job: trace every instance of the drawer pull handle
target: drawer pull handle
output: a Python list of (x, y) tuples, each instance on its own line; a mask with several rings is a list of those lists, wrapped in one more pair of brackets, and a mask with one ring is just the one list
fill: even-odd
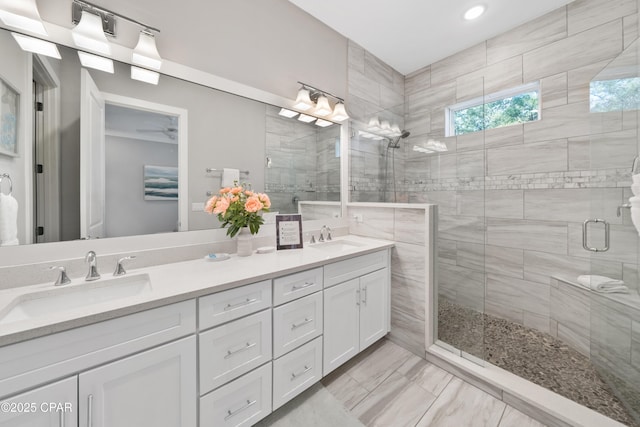
[(298, 373), (293, 373), (291, 374), (291, 378), (290, 380), (292, 381), (308, 372), (313, 368), (306, 365), (305, 365), (303, 371)]
[(367, 303), (367, 288), (365, 285), (362, 290), (363, 299), (362, 302), (365, 306)]
[(312, 318), (305, 318), (304, 321), (300, 322), (296, 324), (292, 324), (291, 326), (291, 330), (294, 330), (311, 322), (315, 319)]
[(297, 290), (306, 288), (315, 285), (315, 282), (305, 282), (305, 283), (301, 285), (297, 285), (297, 284), (292, 287), (292, 290)]
[(87, 425), (88, 427), (92, 427), (93, 425), (93, 395), (89, 393), (88, 398), (88, 407), (87, 414), (88, 420)]
[(59, 427), (64, 427), (65, 425), (65, 416), (64, 411), (60, 411), (59, 423)]
[(227, 305), (224, 309), (225, 311), (239, 307), (243, 306), (248, 305), (257, 301), (259, 300), (256, 298), (251, 298), (253, 299), (247, 298), (246, 300), (235, 304), (227, 304)]
[(231, 410), (227, 410), (227, 416), (225, 416), (224, 420), (226, 421), (232, 417), (245, 410), (253, 405), (257, 403), (257, 400), (247, 400), (245, 405), (232, 412)]
[(224, 359), (227, 359), (232, 356), (247, 350), (257, 345), (257, 343), (249, 343), (247, 342), (245, 346), (237, 350), (231, 351), (232, 350), (227, 350), (227, 354), (225, 355)]

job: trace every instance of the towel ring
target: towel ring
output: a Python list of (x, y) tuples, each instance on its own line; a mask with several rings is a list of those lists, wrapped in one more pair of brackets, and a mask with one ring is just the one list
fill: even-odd
[(12, 180), (9, 174), (5, 173), (5, 174), (0, 175), (0, 192), (2, 191), (2, 187), (1, 186), (4, 179), (7, 179), (9, 182), (9, 191), (8, 195), (11, 195), (13, 190), (13, 185)]

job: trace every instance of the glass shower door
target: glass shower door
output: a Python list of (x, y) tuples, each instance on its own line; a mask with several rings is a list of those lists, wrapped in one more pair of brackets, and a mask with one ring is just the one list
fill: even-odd
[[(590, 219), (604, 222), (585, 224), (584, 248), (589, 252), (591, 277), (587, 284), (590, 288), (581, 308), (588, 313), (590, 320), (585, 331), (591, 363), (619, 401), (611, 405), (622, 404), (631, 417), (640, 424), (640, 298), (638, 291), (640, 287), (638, 270), (639, 258), (640, 204), (636, 204), (632, 190), (632, 173), (639, 174), (640, 170), (632, 171), (639, 152), (638, 111), (640, 95), (640, 76), (638, 65), (638, 40), (627, 48), (590, 82), (590, 115), (591, 134), (589, 140), (590, 170), (585, 174), (591, 184), (591, 204)], [(640, 196), (639, 185), (634, 191)], [(637, 217), (636, 227), (632, 217)]]

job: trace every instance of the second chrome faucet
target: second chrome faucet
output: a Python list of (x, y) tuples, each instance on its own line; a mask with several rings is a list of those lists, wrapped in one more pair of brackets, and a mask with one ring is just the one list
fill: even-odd
[(85, 255), (85, 260), (89, 265), (89, 270), (85, 278), (86, 281), (92, 281), (100, 279), (100, 275), (97, 270), (97, 256), (94, 251), (90, 251)]

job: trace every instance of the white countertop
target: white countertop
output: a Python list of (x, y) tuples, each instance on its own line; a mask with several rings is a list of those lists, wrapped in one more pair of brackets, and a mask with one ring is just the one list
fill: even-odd
[[(44, 314), (25, 320), (0, 323), (0, 346), (7, 345), (58, 332), (130, 314), (264, 280), (282, 276), (391, 247), (395, 244), (390, 241), (367, 238), (350, 235), (333, 239), (334, 241), (345, 240), (356, 242), (360, 245), (330, 253), (312, 248), (324, 244), (308, 245), (303, 249), (279, 251), (266, 254), (254, 254), (248, 257), (239, 257), (234, 254), (226, 261), (213, 262), (201, 259), (137, 269), (130, 269), (124, 277), (145, 274), (149, 276), (151, 284), (151, 290), (136, 296), (126, 297), (105, 302), (94, 303), (62, 312)], [(84, 286), (98, 286), (102, 280), (106, 285), (112, 274), (102, 271), (103, 278), (90, 284), (82, 278), (73, 278), (71, 284), (60, 287), (56, 287), (51, 283), (8, 289), (0, 292), (0, 318), (20, 299), (34, 292), (51, 293), (60, 291), (71, 292)]]

